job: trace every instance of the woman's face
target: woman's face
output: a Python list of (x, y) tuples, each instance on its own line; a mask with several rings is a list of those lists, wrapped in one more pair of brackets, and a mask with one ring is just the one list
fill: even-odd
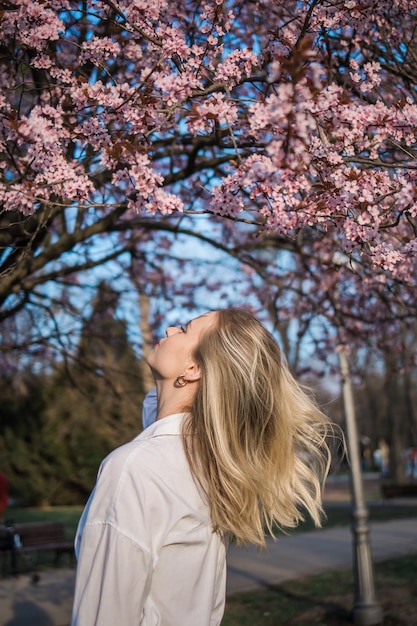
[(185, 327), (168, 327), (166, 330), (166, 337), (161, 339), (155, 346), (148, 358), (148, 363), (152, 370), (155, 378), (170, 380), (174, 381), (177, 377), (186, 373), (187, 369), (195, 363), (193, 357), (194, 351), (203, 335), (214, 326), (217, 316), (217, 312), (209, 312), (191, 320)]

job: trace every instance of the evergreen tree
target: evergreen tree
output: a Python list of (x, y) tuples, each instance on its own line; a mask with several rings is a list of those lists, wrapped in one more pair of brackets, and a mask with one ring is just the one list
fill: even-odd
[(102, 282), (92, 305), (92, 312), (82, 331), (78, 349), (72, 360), (60, 364), (50, 376), (31, 374), (4, 385), (1, 412), (2, 433), (0, 439), (1, 470), (9, 476), (13, 493), (22, 503), (34, 505), (45, 504), (51, 505), (84, 503), (94, 483), (100, 462), (109, 451), (134, 437), (141, 429), (141, 408), (144, 395), (141, 373), (141, 364), (129, 342), (125, 321), (117, 318), (118, 294), (108, 285)]
[[(61, 441), (65, 443), (66, 455), (59, 461), (66, 464), (62, 471), (66, 475), (65, 487), (65, 500), (88, 496), (94, 482), (100, 462), (109, 451), (133, 438), (141, 429), (141, 407), (144, 394), (139, 361), (128, 339), (125, 320), (117, 319), (118, 294), (112, 287), (103, 282), (99, 286), (90, 317), (83, 328), (77, 353), (73, 362), (60, 369), (54, 377), (47, 413), (49, 426), (49, 439), (46, 443), (52, 454), (57, 455)], [(53, 497), (54, 503), (58, 503), (64, 495), (56, 493)]]

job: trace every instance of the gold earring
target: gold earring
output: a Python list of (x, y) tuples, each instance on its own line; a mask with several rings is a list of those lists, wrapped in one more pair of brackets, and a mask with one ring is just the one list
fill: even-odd
[(175, 386), (179, 387), (183, 387), (187, 385), (188, 383), (189, 382), (185, 380), (185, 375), (181, 375), (177, 377), (175, 381)]

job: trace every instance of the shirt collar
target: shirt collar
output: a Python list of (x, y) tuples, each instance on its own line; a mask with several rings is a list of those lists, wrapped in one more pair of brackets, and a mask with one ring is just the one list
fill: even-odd
[(183, 419), (188, 414), (184, 413), (176, 413), (157, 420), (143, 431), (138, 437), (142, 439), (163, 435), (176, 435), (181, 434), (181, 427)]

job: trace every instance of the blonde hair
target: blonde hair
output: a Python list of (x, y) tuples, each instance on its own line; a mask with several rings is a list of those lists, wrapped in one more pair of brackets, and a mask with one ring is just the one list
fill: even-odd
[(309, 514), (317, 526), (321, 525), (323, 513), (321, 499), (321, 481), (328, 473), (330, 454), (326, 441), (329, 425), (329, 421), (291, 375), (274, 338), (254, 316), (242, 310), (233, 308), (217, 311), (217, 324), (204, 335), (195, 353), (195, 358), (201, 368), (202, 376), (183, 432), (186, 455), (192, 471), (204, 491), (211, 513), (214, 530), (224, 534), (232, 534), (238, 543), (252, 543), (265, 546), (265, 531), (274, 536), (277, 530), (294, 527)]

